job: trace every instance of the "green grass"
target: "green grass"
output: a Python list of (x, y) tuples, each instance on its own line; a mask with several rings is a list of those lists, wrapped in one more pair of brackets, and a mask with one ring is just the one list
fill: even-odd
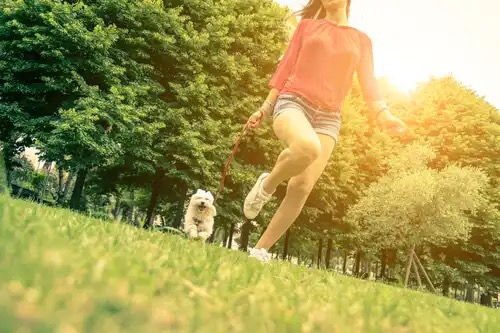
[(248, 259), (244, 254), (185, 240), (179, 237), (140, 230), (122, 224), (101, 222), (58, 209), (53, 209), (0, 196), (0, 332), (244, 332), (448, 332), (500, 332), (500, 316), (498, 311), (437, 296), (354, 279), (322, 271), (298, 267), (285, 263), (261, 264)]

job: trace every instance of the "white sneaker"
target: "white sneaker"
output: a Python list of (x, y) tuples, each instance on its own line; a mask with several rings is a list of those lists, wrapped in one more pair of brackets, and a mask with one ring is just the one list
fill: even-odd
[(245, 199), (244, 204), (244, 214), (247, 219), (255, 219), (262, 209), (265, 203), (266, 203), (272, 198), (272, 194), (268, 194), (263, 190), (262, 185), (263, 181), (270, 173), (263, 173), (259, 178)]
[(267, 251), (267, 250), (263, 248), (259, 249), (251, 248), (249, 250), (249, 258), (253, 258), (260, 261), (265, 263), (269, 263), (272, 259), (272, 254)]

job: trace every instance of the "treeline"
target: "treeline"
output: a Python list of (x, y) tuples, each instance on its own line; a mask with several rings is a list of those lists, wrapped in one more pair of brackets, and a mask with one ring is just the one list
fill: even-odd
[[(258, 107), (266, 93), (267, 84), (287, 43), (289, 13), (270, 0), (192, 1), (160, 1), (104, 0), (98, 1), (4, 0), (0, 13), (0, 134), (10, 183), (35, 183), (38, 192), (47, 191), (55, 204), (104, 218), (114, 218), (148, 228), (156, 216), (161, 216), (163, 225), (179, 226), (187, 197), (199, 187), (216, 192), (221, 170), (246, 117)], [(478, 285), (488, 292), (500, 290), (500, 185), (500, 112), (471, 90), (450, 77), (431, 79), (408, 97), (382, 81), (389, 107), (409, 125), (408, 133), (395, 139), (379, 131), (367, 115), (358, 86), (354, 86), (343, 108), (341, 138), (329, 166), (312, 193), (298, 222), (273, 250), (284, 258), (296, 258), (330, 268), (336, 262), (346, 272), (348, 258), (354, 258), (354, 274), (361, 275), (374, 271), (382, 279), (402, 279), (408, 250), (414, 248), (437, 288), (447, 295), (452, 288), (463, 290)], [(267, 124), (244, 139), (219, 200), (217, 224), (227, 232), (242, 219), (242, 201), (258, 172), (271, 167), (281, 147)], [(44, 179), (17, 156), (28, 146), (38, 147), (44, 160), (55, 161), (57, 171)], [(264, 226), (284, 193), (284, 186), (257, 222)], [(243, 240), (254, 240), (259, 234), (245, 223)]]

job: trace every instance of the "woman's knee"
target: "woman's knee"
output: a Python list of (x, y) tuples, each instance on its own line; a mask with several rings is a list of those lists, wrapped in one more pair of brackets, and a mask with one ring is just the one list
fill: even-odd
[(314, 179), (307, 177), (298, 176), (290, 179), (287, 190), (287, 195), (290, 194), (300, 197), (304, 199), (307, 198), (312, 191), (314, 187), (315, 183)]
[(291, 154), (292, 154), (294, 159), (295, 159), (300, 163), (305, 163), (303, 164), (308, 165), (318, 159), (321, 153), (321, 144), (318, 138), (311, 138), (309, 139), (302, 139), (297, 141), (294, 145), (290, 147)]

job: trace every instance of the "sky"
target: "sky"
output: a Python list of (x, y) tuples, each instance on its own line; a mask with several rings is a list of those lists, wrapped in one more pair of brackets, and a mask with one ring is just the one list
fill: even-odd
[[(500, 13), (500, 0), (380, 0), (352, 0), (350, 25), (363, 31), (369, 35), (373, 43), (376, 76), (387, 77), (392, 84), (404, 91), (410, 92), (419, 82), (425, 82), (432, 76), (444, 76), (450, 73), (463, 84), (471, 88), (500, 110), (500, 21), (498, 17)], [(289, 7), (294, 10), (300, 9), (308, 0), (274, 0)]]

